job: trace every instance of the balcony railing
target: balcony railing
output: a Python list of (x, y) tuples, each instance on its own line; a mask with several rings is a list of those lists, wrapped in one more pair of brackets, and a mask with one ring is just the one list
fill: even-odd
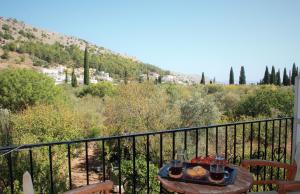
[[(0, 148), (0, 192), (16, 193), (21, 184), (22, 174), (27, 170), (32, 175), (35, 191), (42, 193), (57, 193), (100, 180), (113, 179), (121, 194), (122, 185), (127, 193), (161, 193), (162, 189), (156, 178), (157, 171), (162, 165), (175, 157), (176, 151), (186, 149), (189, 159), (200, 156), (206, 156), (224, 152), (226, 158), (230, 163), (238, 165), (243, 159), (255, 158), (290, 163), (292, 155), (293, 117), (281, 118), (249, 121), (180, 129), (105, 137), (68, 141), (5, 147)], [(286, 174), (285, 170), (261, 168), (263, 169), (251, 169), (258, 179), (284, 178)], [(271, 189), (273, 185), (261, 187), (253, 187), (254, 191)]]

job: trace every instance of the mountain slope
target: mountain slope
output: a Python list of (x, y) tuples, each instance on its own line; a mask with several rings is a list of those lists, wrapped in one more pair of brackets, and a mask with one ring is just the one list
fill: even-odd
[(16, 63), (25, 66), (42, 66), (46, 67), (60, 64), (66, 66), (73, 67), (71, 66), (77, 67), (82, 66), (83, 60), (83, 51), (88, 43), (90, 57), (89, 58), (90, 66), (110, 73), (115, 78), (122, 78), (126, 74), (133, 79), (137, 79), (140, 74), (150, 71), (156, 72), (162, 74), (166, 73), (161, 69), (152, 65), (143, 63), (135, 58), (117, 53), (103, 47), (98, 46), (81, 39), (52, 32), (36, 28), (14, 19), (6, 19), (0, 16), (0, 46), (3, 48), (0, 51), (1, 56), (3, 56), (4, 51), (9, 51), (7, 58), (3, 57), (0, 60), (0, 66), (4, 66), (8, 64), (12, 64)]

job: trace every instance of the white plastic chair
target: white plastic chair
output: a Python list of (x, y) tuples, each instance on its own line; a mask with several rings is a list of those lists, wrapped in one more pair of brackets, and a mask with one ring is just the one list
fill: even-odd
[(31, 176), (27, 170), (23, 175), (23, 193), (26, 194), (34, 194), (33, 184), (32, 181)]

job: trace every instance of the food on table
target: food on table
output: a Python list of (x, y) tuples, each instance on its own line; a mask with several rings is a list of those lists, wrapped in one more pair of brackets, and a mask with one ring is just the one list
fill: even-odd
[(192, 168), (188, 168), (186, 171), (186, 174), (190, 177), (192, 178), (201, 177), (207, 174), (207, 170), (200, 166), (196, 166)]
[[(206, 164), (210, 164), (214, 161), (214, 157), (210, 156), (204, 157), (199, 156), (201, 157), (193, 158), (191, 161), (191, 163)], [(224, 165), (227, 166), (228, 166), (228, 161), (226, 160), (224, 160)]]

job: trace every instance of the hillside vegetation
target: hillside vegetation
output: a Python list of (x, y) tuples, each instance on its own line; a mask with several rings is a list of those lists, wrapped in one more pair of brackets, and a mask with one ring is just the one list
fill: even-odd
[[(34, 28), (16, 20), (0, 18), (0, 37), (1, 53), (0, 66), (7, 66), (7, 63), (23, 65), (26, 64), (36, 66), (48, 67), (59, 64), (70, 67), (81, 67), (83, 62), (84, 48), (88, 45), (90, 56), (90, 67), (98, 69), (98, 70), (108, 72), (112, 77), (117, 79), (125, 77), (125, 71), (129, 79), (138, 79), (139, 75), (150, 71), (159, 73), (164, 75), (165, 71), (153, 65), (143, 63), (132, 57), (125, 56), (111, 51), (102, 47), (99, 47), (83, 40), (72, 37), (60, 35), (56, 33), (51, 33), (47, 31), (35, 28)], [(25, 63), (25, 58), (27, 59), (27, 63)]]

